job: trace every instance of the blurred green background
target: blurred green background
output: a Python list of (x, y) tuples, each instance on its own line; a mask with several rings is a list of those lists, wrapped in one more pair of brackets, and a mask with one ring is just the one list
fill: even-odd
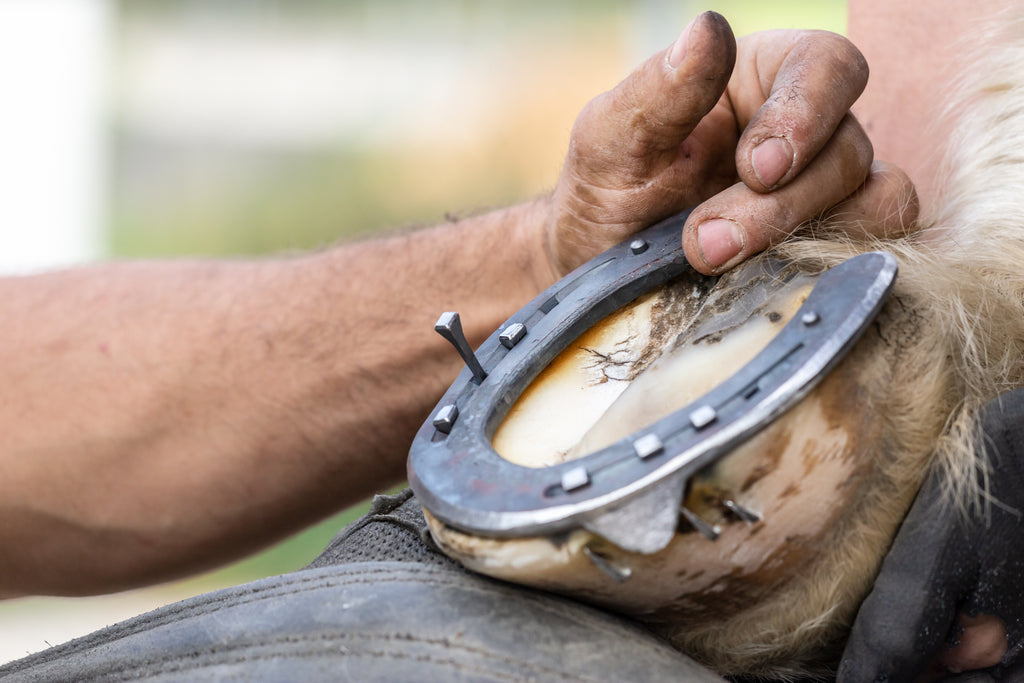
[[(844, 1), (631, 2), (607, 0), (574, 2), (437, 0), (429, 2), (367, 0), (339, 2), (324, 0), (134, 0), (115, 3), (109, 50), (106, 140), (108, 175), (104, 228), (105, 250), (112, 258), (252, 255), (316, 248), (397, 226), (435, 223), (450, 213), (460, 214), (524, 200), (553, 187), (575, 115), (590, 98), (615, 84), (648, 55), (669, 45), (695, 13), (711, 8), (727, 16), (737, 36), (767, 28), (819, 28), (844, 32)], [(180, 597), (302, 567), (348, 522), (363, 511), (348, 510), (258, 555), (216, 572), (153, 590), (107, 617), (109, 621)], [(75, 602), (32, 599), (0, 605), (0, 623), (11, 610), (39, 609), (59, 621), (62, 607)]]

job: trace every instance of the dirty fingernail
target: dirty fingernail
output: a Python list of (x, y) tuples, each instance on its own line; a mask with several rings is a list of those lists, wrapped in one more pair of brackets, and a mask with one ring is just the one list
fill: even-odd
[(794, 157), (792, 148), (789, 142), (783, 138), (773, 137), (765, 140), (755, 147), (751, 154), (751, 162), (754, 172), (758, 179), (765, 187), (770, 188), (777, 184), (793, 165)]
[(690, 34), (701, 15), (697, 16), (684, 28), (679, 37), (672, 47), (668, 57), (669, 65), (674, 69), (678, 67), (685, 58)]
[(737, 224), (729, 220), (717, 218), (709, 220), (703, 223), (698, 227), (697, 238), (698, 247), (702, 258), (708, 266), (719, 267), (735, 257), (742, 250), (744, 239), (742, 232)]

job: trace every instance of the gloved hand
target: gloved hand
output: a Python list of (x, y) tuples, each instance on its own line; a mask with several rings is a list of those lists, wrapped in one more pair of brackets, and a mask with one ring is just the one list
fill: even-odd
[[(898, 534), (872, 590), (857, 615), (838, 674), (839, 683), (951, 680), (963, 681), (1024, 680), (1024, 522), (1024, 389), (1008, 393), (986, 405), (981, 418), (991, 466), (988, 478), (991, 496), (987, 521), (981, 513), (966, 520), (950, 506), (942, 504), (941, 478), (936, 471), (929, 475)], [(986, 669), (985, 673), (952, 677), (954, 673)]]

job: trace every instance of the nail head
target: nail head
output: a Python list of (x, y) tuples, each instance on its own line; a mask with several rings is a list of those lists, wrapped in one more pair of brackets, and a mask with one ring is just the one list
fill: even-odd
[(643, 436), (634, 441), (633, 446), (635, 452), (639, 458), (646, 459), (655, 455), (663, 451), (664, 447), (662, 442), (656, 434), (651, 433)]
[(499, 335), (499, 340), (502, 345), (508, 349), (512, 349), (517, 344), (525, 337), (527, 331), (525, 325), (521, 323), (512, 323), (505, 328)]
[(717, 419), (717, 412), (711, 406), (705, 405), (694, 410), (690, 415), (689, 420), (694, 428), (700, 430), (712, 423)]
[(561, 485), (564, 491), (569, 492), (585, 486), (590, 482), (590, 478), (588, 470), (584, 466), (580, 466), (566, 471), (562, 476), (561, 481)]
[(459, 412), (456, 404), (449, 404), (442, 407), (436, 414), (433, 420), (433, 426), (439, 431), (445, 434), (449, 434), (458, 416)]

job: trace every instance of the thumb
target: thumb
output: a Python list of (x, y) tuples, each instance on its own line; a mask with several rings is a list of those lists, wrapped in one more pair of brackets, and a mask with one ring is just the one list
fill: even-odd
[(677, 155), (679, 146), (707, 113), (714, 107), (727, 86), (736, 58), (736, 43), (727, 21), (721, 15), (709, 11), (697, 16), (684, 30), (672, 46), (654, 55), (615, 88), (592, 101), (580, 116), (573, 132), (574, 142), (591, 153), (632, 166), (635, 175), (646, 178), (655, 167), (670, 165)]
[[(732, 131), (732, 137), (719, 135), (687, 137), (717, 104), (727, 84), (736, 58), (736, 44), (727, 21), (715, 12), (705, 12), (694, 19), (672, 46), (656, 54), (613, 89), (591, 100), (579, 115), (573, 129), (565, 165), (554, 193), (555, 219), (545, 238), (548, 257), (554, 272), (563, 274), (644, 227), (702, 201), (701, 183), (717, 182), (715, 192), (732, 183), (735, 176), (733, 157), (736, 139), (735, 120), (720, 123), (723, 130)], [(725, 180), (721, 169), (709, 169), (716, 158), (728, 167)]]

